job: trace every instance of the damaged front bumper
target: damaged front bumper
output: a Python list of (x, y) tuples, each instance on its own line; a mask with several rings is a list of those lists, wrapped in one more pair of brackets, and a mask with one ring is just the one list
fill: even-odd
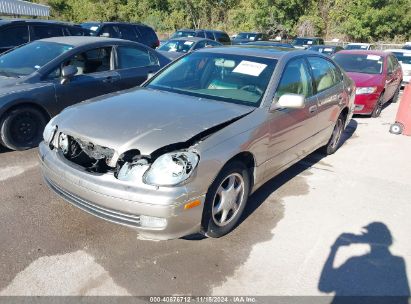
[[(52, 190), (70, 203), (91, 214), (114, 223), (136, 228), (142, 237), (152, 239), (172, 239), (200, 232), (201, 220), (205, 195), (198, 197), (189, 197), (188, 192), (185, 186), (171, 187), (159, 187), (147, 185), (142, 183), (134, 184), (118, 180), (111, 172), (103, 174), (87, 172), (84, 168), (68, 161), (58, 149), (51, 150), (43, 141), (39, 146), (39, 154), (43, 173), (45, 180)], [(185, 208), (186, 204), (198, 199), (202, 204), (194, 208)]]

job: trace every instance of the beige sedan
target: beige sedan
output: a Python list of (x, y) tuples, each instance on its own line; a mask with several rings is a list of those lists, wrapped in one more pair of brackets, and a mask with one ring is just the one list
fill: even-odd
[(251, 194), (267, 181), (320, 147), (329, 155), (337, 150), (342, 132), (351, 119), (355, 89), (353, 82), (331, 59), (314, 52), (267, 48), (231, 47), (199, 50), (179, 59), (155, 75), (141, 87), (104, 96), (66, 109), (47, 125), (39, 152), (45, 179), (51, 189), (71, 203), (89, 213), (112, 222), (136, 228), (143, 237), (157, 239), (172, 239), (200, 232), (210, 237), (221, 237), (235, 228)]

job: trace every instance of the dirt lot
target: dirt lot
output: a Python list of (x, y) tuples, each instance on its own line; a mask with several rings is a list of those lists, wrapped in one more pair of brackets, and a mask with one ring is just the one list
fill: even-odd
[[(387, 106), (380, 118), (354, 118), (345, 134), (345, 143), (335, 155), (324, 158), (317, 154), (312, 155), (268, 183), (252, 197), (244, 221), (232, 234), (220, 239), (180, 240), (157, 242), (140, 240), (133, 230), (103, 221), (78, 210), (51, 193), (45, 185), (40, 174), (36, 150), (21, 152), (0, 151), (0, 295), (158, 295), (184, 294), (207, 295), (211, 294), (238, 295), (308, 295), (370, 293), (371, 287), (386, 284), (383, 289), (390, 294), (406, 293), (409, 283), (406, 276), (411, 277), (411, 220), (411, 137), (390, 135), (388, 129), (395, 116), (397, 104)], [(363, 227), (372, 223), (368, 235), (356, 239), (352, 245), (340, 241), (334, 248), (335, 252), (329, 250), (341, 233), (360, 233)]]

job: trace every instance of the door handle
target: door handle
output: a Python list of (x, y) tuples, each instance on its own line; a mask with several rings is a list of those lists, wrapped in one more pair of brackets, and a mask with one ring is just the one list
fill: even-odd
[(104, 83), (112, 83), (118, 80), (118, 77), (109, 76), (104, 79), (103, 80)]
[(317, 105), (312, 105), (314, 106), (310, 106), (308, 110), (309, 110), (309, 113), (313, 113), (317, 111), (318, 108)]

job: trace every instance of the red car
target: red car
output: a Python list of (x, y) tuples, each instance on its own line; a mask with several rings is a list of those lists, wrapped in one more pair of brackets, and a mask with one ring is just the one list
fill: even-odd
[(385, 103), (391, 101), (396, 102), (398, 98), (403, 76), (401, 66), (395, 57), (390, 53), (379, 51), (349, 50), (339, 51), (334, 57), (334, 60), (341, 66), (354, 81), (356, 85), (356, 90), (355, 109), (354, 114), (369, 115), (373, 117), (379, 117)]

